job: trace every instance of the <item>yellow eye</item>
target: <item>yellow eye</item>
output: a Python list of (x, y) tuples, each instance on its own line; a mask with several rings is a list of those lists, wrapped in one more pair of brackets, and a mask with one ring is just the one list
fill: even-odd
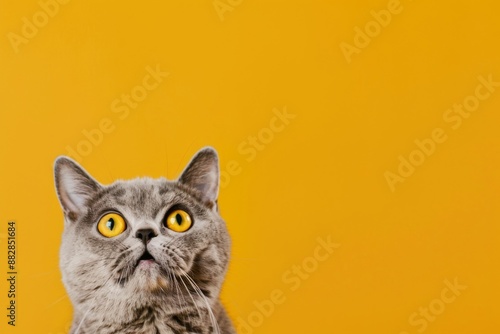
[(191, 226), (192, 224), (191, 216), (190, 218), (189, 214), (182, 210), (176, 210), (171, 213), (168, 216), (166, 220), (166, 227), (176, 232), (184, 232), (188, 230)]
[(116, 213), (108, 213), (99, 220), (98, 226), (98, 230), (104, 237), (111, 238), (120, 235), (126, 228), (126, 224), (123, 217)]

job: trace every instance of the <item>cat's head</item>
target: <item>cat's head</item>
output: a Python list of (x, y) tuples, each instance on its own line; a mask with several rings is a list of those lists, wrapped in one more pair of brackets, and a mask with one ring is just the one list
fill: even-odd
[(64, 213), (65, 224), (60, 255), (60, 263), (64, 283), (75, 306), (100, 301), (129, 302), (139, 304), (157, 301), (163, 303), (167, 297), (177, 296), (169, 302), (174, 303), (182, 294), (199, 289), (207, 298), (217, 298), (228, 265), (230, 241), (225, 224), (218, 213), (217, 200), (219, 185), (219, 167), (217, 153), (212, 148), (205, 148), (198, 152), (177, 180), (142, 178), (125, 181), (120, 180), (108, 185), (100, 184), (75, 162), (67, 157), (59, 157), (55, 163), (55, 181), (57, 193)]

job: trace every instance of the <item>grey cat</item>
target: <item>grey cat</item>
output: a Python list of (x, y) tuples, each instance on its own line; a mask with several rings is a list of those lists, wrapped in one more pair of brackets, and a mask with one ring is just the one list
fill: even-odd
[(74, 161), (66, 157), (59, 157), (55, 162), (55, 181), (57, 194), (64, 213), (64, 230), (60, 252), (60, 265), (64, 284), (74, 308), (74, 316), (70, 334), (140, 334), (192, 333), (203, 334), (215, 333), (230, 334), (235, 331), (219, 299), (219, 295), (229, 262), (230, 250), (230, 240), (225, 223), (218, 213), (217, 200), (219, 185), (219, 166), (217, 152), (211, 148), (204, 148), (197, 153), (177, 180), (142, 178), (125, 181), (120, 180), (106, 186), (97, 182)]

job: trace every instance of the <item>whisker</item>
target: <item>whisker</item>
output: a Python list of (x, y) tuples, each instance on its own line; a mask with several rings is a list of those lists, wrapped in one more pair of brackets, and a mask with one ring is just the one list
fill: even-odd
[(195, 301), (189, 290), (189, 289), (182, 279), (180, 279), (181, 283), (183, 284), (186, 289), (187, 292), (195, 307), (200, 318), (201, 319), (203, 318), (201, 313), (196, 302)]
[(213, 324), (217, 334), (220, 334), (220, 329), (212, 309), (206, 297), (203, 293), (199, 287), (189, 275), (189, 274), (181, 269), (180, 269), (182, 274), (186, 277), (193, 287), (197, 293), (204, 301), (207, 306), (212, 324)]
[(44, 310), (47, 310), (53, 306), (60, 302), (66, 298), (68, 298), (67, 294), (65, 294), (63, 295), (55, 300), (55, 301), (48, 305)]
[[(119, 269), (118, 265), (111, 273), (110, 275), (102, 285), (95, 290), (89, 292), (88, 296), (94, 293), (94, 297), (91, 304), (93, 304), (98, 296), (99, 295), (96, 295), (96, 291), (100, 290), (107, 286), (110, 282), (111, 278), (116, 274)], [(113, 259), (115, 260), (119, 259), (120, 255), (127, 251), (131, 251), (140, 246), (140, 244), (137, 246), (132, 246), (125, 249), (121, 251), (116, 256), (108, 258), (100, 259), (100, 261), (104, 261), (109, 259)], [(91, 307), (89, 307), (89, 308), (85, 313), (81, 321), (74, 334), (78, 334), (79, 331), (83, 323), (91, 309)], [(107, 308), (108, 300), (107, 300), (105, 308)], [(123, 272), (121, 272), (119, 278), (120, 278)], [(121, 244), (124, 246), (126, 245)]]
[[(91, 309), (91, 307), (89, 307), (82, 318), (82, 319), (74, 334), (78, 334), (79, 331), (83, 323)], [(99, 290), (105, 287), (110, 281), (113, 275), (109, 275), (111, 276), (105, 281), (103, 285), (96, 290)], [(92, 301), (92, 303), (96, 300), (97, 296), (97, 294)], [(95, 294), (95, 291), (94, 292)]]

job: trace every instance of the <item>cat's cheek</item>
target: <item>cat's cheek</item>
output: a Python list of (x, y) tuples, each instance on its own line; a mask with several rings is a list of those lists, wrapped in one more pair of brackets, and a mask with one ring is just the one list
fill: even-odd
[[(166, 255), (162, 253), (162, 250), (161, 243), (153, 239), (148, 245), (147, 248), (148, 252), (153, 256), (154, 260), (154, 264), (158, 265), (160, 267), (168, 267), (168, 263), (166, 263), (165, 258), (166, 260)], [(146, 265), (153, 265), (151, 264), (143, 264)]]

